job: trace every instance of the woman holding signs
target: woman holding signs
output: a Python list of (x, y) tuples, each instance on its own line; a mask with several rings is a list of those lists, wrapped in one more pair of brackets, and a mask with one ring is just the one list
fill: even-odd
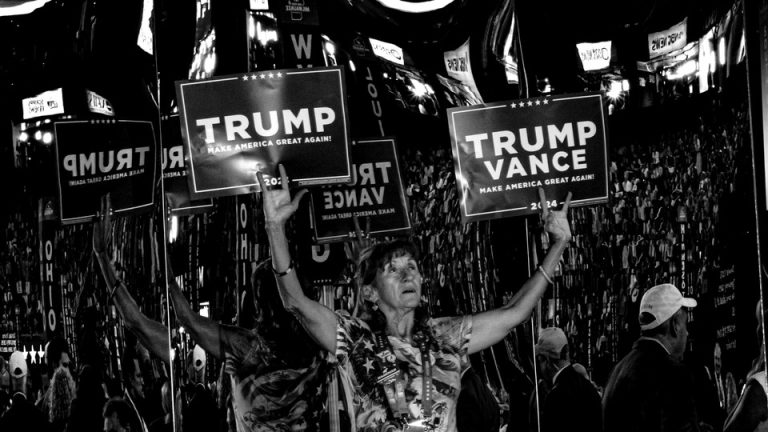
[(527, 320), (551, 280), (551, 276), (571, 238), (567, 215), (571, 196), (570, 192), (561, 211), (549, 210), (543, 190), (539, 190), (545, 232), (549, 233), (551, 247), (535, 273), (504, 307), (472, 315), (431, 319), (420, 308), (422, 282), (415, 245), (405, 240), (378, 244), (363, 251), (359, 269), (362, 299), (372, 305), (374, 312), (368, 321), (332, 311), (304, 295), (294, 268), (285, 234), (285, 223), (297, 209), (305, 190), (301, 190), (291, 200), (285, 168), (280, 165), (281, 187), (269, 190), (261, 173), (257, 177), (262, 190), (266, 229), (272, 252), (272, 265), (284, 306), (298, 317), (304, 327), (320, 347), (335, 356), (353, 414), (352, 431), (390, 431), (409, 430), (456, 431), (456, 401), (459, 394), (461, 372), (469, 367), (468, 355), (487, 348), (503, 339), (513, 328)]

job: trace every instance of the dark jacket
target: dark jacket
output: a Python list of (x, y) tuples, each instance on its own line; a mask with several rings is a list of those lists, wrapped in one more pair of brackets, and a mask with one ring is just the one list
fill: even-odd
[(607, 384), (603, 400), (603, 420), (605, 432), (655, 432), (698, 431), (698, 421), (693, 390), (693, 381), (687, 369), (671, 357), (660, 343), (652, 339), (640, 338), (634, 345), (632, 351), (628, 354), (615, 366)]
[(15, 393), (12, 398), (10, 409), (4, 414), (0, 420), (0, 431), (37, 431), (46, 432), (50, 431), (50, 425), (46, 417), (32, 402), (28, 401), (26, 397), (20, 393)]
[(601, 426), (602, 409), (600, 396), (593, 384), (573, 369), (572, 365), (568, 365), (556, 376), (553, 387), (545, 398), (541, 421), (541, 432), (565, 431), (578, 432), (590, 432), (602, 430)]

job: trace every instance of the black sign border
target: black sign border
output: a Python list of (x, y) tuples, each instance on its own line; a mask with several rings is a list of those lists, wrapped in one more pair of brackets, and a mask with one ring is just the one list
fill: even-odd
[[(342, 67), (318, 67), (320, 68), (270, 70), (271, 73), (280, 72), (286, 75), (294, 75), (312, 73), (320, 73), (337, 72), (339, 80), (339, 88), (341, 92), (340, 102), (342, 107), (342, 112), (346, 159), (347, 163), (347, 175), (317, 178), (301, 178), (291, 177), (290, 181), (300, 186), (345, 183), (350, 181), (352, 175), (351, 167), (350, 144), (348, 110), (346, 98), (347, 94), (343, 71)], [(196, 81), (187, 81), (178, 83), (179, 92), (179, 111), (182, 121), (182, 137), (187, 149), (187, 154), (191, 155), (192, 151), (190, 141), (188, 137), (188, 120), (186, 114), (186, 106), (184, 88), (188, 86), (243, 79), (241, 73), (216, 78)], [(189, 159), (190, 167), (190, 182), (192, 186), (190, 193), (193, 199), (200, 199), (201, 195), (205, 197), (238, 195), (243, 193), (230, 193), (221, 191), (246, 190), (260, 192), (260, 187), (257, 180), (250, 184), (244, 184), (222, 188), (198, 190), (195, 176), (194, 159), (190, 155)]]
[[(460, 196), (461, 215), (463, 223), (514, 216), (524, 216), (518, 211), (529, 208), (527, 206), (510, 209), (505, 209), (479, 213), (467, 214), (466, 207), (466, 198), (463, 187), (458, 183), (458, 179), (464, 178), (461, 172), (461, 165), (458, 136), (456, 132), (456, 123), (454, 119), (457, 114), (507, 107), (511, 106), (512, 100), (508, 102), (485, 104), (466, 107), (451, 108), (447, 111), (450, 116), (450, 126), (452, 134), (452, 147), (455, 157), (454, 169)], [(607, 202), (609, 198), (609, 190), (608, 153), (607, 120), (602, 102), (603, 92), (587, 92), (583, 93), (558, 95), (549, 98), (553, 102), (576, 99), (597, 98), (603, 124), (603, 136), (605, 161), (604, 168), (606, 182), (604, 196), (571, 201), (571, 208), (575, 207)]]
[[(410, 208), (406, 197), (404, 184), (400, 169), (399, 155), (397, 149), (396, 141), (394, 137), (383, 137), (379, 138), (370, 138), (353, 140), (352, 145), (359, 143), (372, 143), (376, 142), (383, 143), (390, 142), (394, 155), (396, 172), (398, 176), (400, 187), (400, 197), (405, 213), (407, 223), (407, 227), (384, 230), (372, 231), (369, 234), (373, 236), (386, 235), (395, 235), (410, 232), (413, 228), (410, 218)], [(320, 237), (317, 231), (317, 227), (314, 210), (314, 197), (310, 193), (310, 211), (313, 239), (315, 244), (321, 245), (322, 244), (336, 243), (341, 242), (349, 238), (348, 235), (344, 235), (325, 237)]]
[[(87, 216), (83, 216), (75, 218), (64, 218), (64, 203), (62, 199), (62, 193), (60, 169), (59, 144), (57, 129), (58, 125), (63, 124), (83, 123), (98, 124), (93, 120), (74, 120), (70, 121), (58, 121), (53, 123), (54, 129), (54, 145), (56, 161), (56, 169), (59, 203), (59, 216), (61, 223), (65, 225), (86, 222), (92, 220), (96, 217), (96, 213)], [(114, 210), (114, 214), (119, 214), (149, 207), (154, 207), (155, 203), (155, 195), (154, 190), (150, 193), (152, 197), (151, 202), (143, 205), (127, 208)], [(141, 120), (108, 120), (111, 124), (128, 123), (142, 123), (149, 124), (153, 138), (155, 136), (154, 124), (151, 121)], [(152, 165), (152, 180), (151, 184), (154, 186), (157, 180), (157, 143), (155, 140), (154, 147), (154, 162)]]

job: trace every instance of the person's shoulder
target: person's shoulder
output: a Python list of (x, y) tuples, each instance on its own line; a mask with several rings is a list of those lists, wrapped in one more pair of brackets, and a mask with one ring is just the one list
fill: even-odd
[(435, 334), (444, 334), (460, 328), (467, 325), (471, 320), (471, 316), (467, 315), (462, 316), (450, 316), (434, 318), (430, 318), (428, 324), (432, 329)]

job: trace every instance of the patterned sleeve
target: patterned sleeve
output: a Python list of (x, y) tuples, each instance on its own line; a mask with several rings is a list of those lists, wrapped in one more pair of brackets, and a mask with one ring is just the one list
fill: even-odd
[(363, 335), (367, 329), (367, 325), (358, 318), (353, 318), (347, 311), (336, 311), (337, 320), (336, 343), (336, 351), (335, 356), (336, 360), (342, 367), (347, 365), (355, 344)]
[(460, 359), (460, 369), (462, 372), (469, 367), (468, 350), (472, 331), (472, 315), (436, 318), (431, 320), (432, 331), (435, 338), (445, 350), (447, 350), (458, 355)]

